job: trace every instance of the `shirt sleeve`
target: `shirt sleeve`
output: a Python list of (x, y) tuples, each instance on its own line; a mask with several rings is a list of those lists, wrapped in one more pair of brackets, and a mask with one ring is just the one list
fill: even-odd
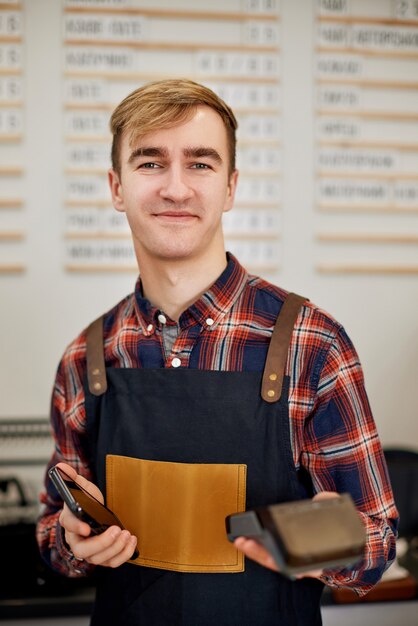
[(398, 517), (389, 480), (386, 464), (366, 393), (362, 369), (356, 352), (344, 329), (340, 328), (326, 355), (318, 376), (316, 397), (313, 409), (305, 424), (304, 439), (301, 462), (310, 474), (315, 492), (328, 491), (351, 494), (366, 529), (367, 539), (363, 559), (354, 566), (349, 568), (324, 571), (322, 579), (327, 585), (335, 587), (350, 587), (360, 595), (367, 593), (380, 578), (395, 557), (395, 545)]
[[(45, 477), (44, 490), (39, 497), (44, 506), (37, 524), (36, 534), (41, 556), (51, 568), (60, 573), (69, 577), (79, 577), (86, 576), (93, 571), (94, 566), (76, 558), (65, 543), (63, 530), (59, 523), (59, 516), (64, 504), (48, 476), (48, 470), (58, 462), (65, 462), (75, 468), (77, 472), (91, 480), (90, 473), (87, 466), (83, 464), (77, 443), (79, 439), (77, 430), (84, 425), (85, 419), (84, 404), (82, 400), (83, 390), (80, 377), (73, 377), (77, 400), (73, 406), (73, 411), (70, 415), (66, 410), (67, 403), (66, 399), (65, 368), (61, 361), (54, 385), (51, 404), (51, 422), (55, 445), (54, 451), (47, 468)], [(81, 384), (76, 385), (77, 378)]]

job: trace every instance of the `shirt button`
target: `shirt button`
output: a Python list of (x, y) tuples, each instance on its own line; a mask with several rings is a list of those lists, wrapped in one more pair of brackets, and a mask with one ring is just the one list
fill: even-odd
[(158, 321), (162, 324), (166, 324), (167, 320), (165, 316), (161, 313), (158, 316)]
[(173, 359), (171, 363), (171, 366), (175, 368), (179, 367), (181, 364), (181, 360), (177, 357), (173, 358)]
[(214, 320), (212, 318), (208, 318), (206, 319), (206, 323), (208, 326), (212, 326), (214, 324)]
[(150, 323), (147, 327), (147, 331), (150, 332), (154, 331), (153, 330), (153, 325), (151, 324)]

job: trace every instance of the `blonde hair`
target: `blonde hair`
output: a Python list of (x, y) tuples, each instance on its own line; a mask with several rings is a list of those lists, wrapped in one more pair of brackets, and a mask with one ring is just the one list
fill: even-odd
[(198, 105), (206, 105), (215, 110), (221, 117), (226, 130), (229, 155), (229, 171), (230, 175), (235, 170), (237, 121), (230, 107), (210, 89), (202, 85), (187, 79), (170, 79), (147, 84), (137, 89), (125, 98), (114, 111), (110, 120), (110, 127), (113, 137), (111, 155), (113, 169), (120, 175), (121, 168), (120, 157), (120, 146), (122, 137), (126, 132), (130, 137), (130, 143), (135, 143), (139, 138), (152, 131), (171, 127), (188, 121)]

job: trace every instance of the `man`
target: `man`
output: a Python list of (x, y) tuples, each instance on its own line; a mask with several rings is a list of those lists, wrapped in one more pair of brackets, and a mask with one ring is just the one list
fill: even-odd
[[(87, 329), (67, 349), (58, 369), (52, 400), (52, 424), (57, 446), (50, 465), (59, 463), (99, 499), (102, 492), (130, 531), (111, 527), (97, 537), (69, 512), (47, 480), (43, 501), (46, 506), (38, 526), (38, 538), (43, 555), (50, 565), (69, 576), (87, 575), (98, 566), (98, 591), (91, 624), (186, 624), (192, 626), (211, 624), (321, 624), (319, 605), (323, 584), (351, 587), (361, 594), (370, 589), (393, 558), (397, 516), (381, 449), (363, 385), (363, 377), (357, 354), (340, 324), (312, 304), (247, 273), (237, 260), (225, 252), (221, 221), (223, 213), (232, 208), (238, 175), (235, 165), (235, 118), (228, 106), (206, 87), (186, 80), (166, 80), (141, 87), (119, 104), (111, 119), (113, 142), (109, 182), (115, 209), (127, 213), (140, 273), (135, 291)], [(269, 554), (254, 542), (240, 537), (232, 547), (224, 537), (224, 512), (310, 497), (327, 497), (335, 492), (351, 492), (367, 532), (367, 544), (363, 560), (353, 568), (308, 573), (294, 582), (281, 575)], [(128, 563), (138, 542), (140, 557), (133, 563)], [(275, 349), (284, 354), (280, 366)], [(251, 558), (242, 563), (242, 551)]]

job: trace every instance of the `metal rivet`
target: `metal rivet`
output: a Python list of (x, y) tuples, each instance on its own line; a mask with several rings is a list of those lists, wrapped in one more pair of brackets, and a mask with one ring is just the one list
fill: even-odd
[(100, 373), (100, 369), (96, 368), (94, 370), (93, 368), (92, 374), (95, 375), (99, 375)]
[(97, 389), (97, 391), (101, 390), (102, 386), (103, 385), (99, 382), (95, 382), (93, 386), (96, 391)]
[(269, 380), (273, 381), (277, 380), (277, 374), (273, 373), (269, 375)]
[(273, 390), (269, 390), (268, 389), (267, 394), (270, 397), (274, 397), (275, 395), (275, 391)]

